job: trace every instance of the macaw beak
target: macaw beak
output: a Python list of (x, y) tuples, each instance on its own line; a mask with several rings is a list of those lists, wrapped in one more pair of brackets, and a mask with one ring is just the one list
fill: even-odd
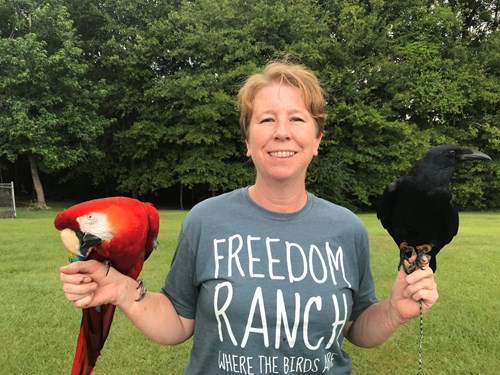
[(88, 250), (92, 247), (101, 243), (102, 239), (89, 233), (86, 233), (79, 231), (76, 232), (70, 229), (66, 228), (61, 231), (61, 239), (64, 246), (68, 251), (68, 252), (77, 256), (83, 258), (87, 255)]
[(75, 233), (80, 242), (80, 249), (88, 249), (99, 244), (104, 241), (102, 239), (90, 233), (86, 232), (77, 231)]

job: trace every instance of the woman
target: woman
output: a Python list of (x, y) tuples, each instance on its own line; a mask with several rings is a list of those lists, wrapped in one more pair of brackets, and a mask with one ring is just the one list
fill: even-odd
[(316, 197), (306, 191), (305, 181), (308, 165), (318, 153), (325, 119), (323, 92), (316, 77), (305, 67), (284, 62), (274, 62), (247, 80), (239, 92), (240, 124), (249, 156), (257, 169), (254, 185), (209, 199), (195, 206), (184, 219), (171, 269), (160, 293), (148, 292), (143, 300), (137, 301), (140, 292), (135, 281), (111, 269), (106, 277), (106, 265), (93, 261), (75, 263), (61, 268), (61, 278), (67, 298), (78, 307), (89, 307), (104, 303), (116, 304), (147, 337), (161, 344), (178, 344), (194, 335), (192, 352), (185, 370), (185, 374), (270, 373), (307, 373), (350, 374), (351, 361), (341, 347), (344, 336), (358, 346), (373, 347), (385, 342), (401, 325), (419, 314), (419, 301), (423, 300), (423, 308), (426, 312), (439, 298), (431, 269), (427, 266), (409, 275), (400, 270), (389, 298), (380, 302), (376, 299), (369, 262), (368, 237), (364, 226), (356, 216), (346, 209)]

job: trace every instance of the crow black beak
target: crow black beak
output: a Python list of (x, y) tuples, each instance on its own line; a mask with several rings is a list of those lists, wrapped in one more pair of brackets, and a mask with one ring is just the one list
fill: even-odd
[(464, 153), (460, 155), (460, 160), (464, 161), (475, 160), (491, 160), (491, 158), (486, 154), (482, 152), (478, 151), (473, 151), (471, 150), (470, 152)]

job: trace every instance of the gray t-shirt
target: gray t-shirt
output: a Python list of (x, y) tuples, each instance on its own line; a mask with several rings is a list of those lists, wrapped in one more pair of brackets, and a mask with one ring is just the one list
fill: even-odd
[(367, 231), (360, 220), (349, 210), (309, 194), (306, 206), (298, 212), (287, 214), (268, 211), (255, 204), (249, 197), (247, 187), (203, 201), (194, 207), (183, 222), (171, 268), (161, 291), (171, 299), (178, 313), (187, 319), (195, 319), (193, 348), (184, 374), (351, 374), (351, 363), (347, 354), (341, 350), (344, 326), (347, 321), (355, 320), (363, 310), (377, 301), (370, 269)]

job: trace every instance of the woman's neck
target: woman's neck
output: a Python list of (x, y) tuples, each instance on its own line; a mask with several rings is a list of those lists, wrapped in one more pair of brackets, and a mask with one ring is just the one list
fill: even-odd
[(307, 201), (307, 195), (304, 183), (300, 186), (292, 186), (285, 184), (275, 184), (272, 186), (257, 181), (255, 184), (249, 187), (248, 192), (251, 199), (258, 205), (270, 211), (285, 213), (290, 213), (298, 211), (306, 205)]

